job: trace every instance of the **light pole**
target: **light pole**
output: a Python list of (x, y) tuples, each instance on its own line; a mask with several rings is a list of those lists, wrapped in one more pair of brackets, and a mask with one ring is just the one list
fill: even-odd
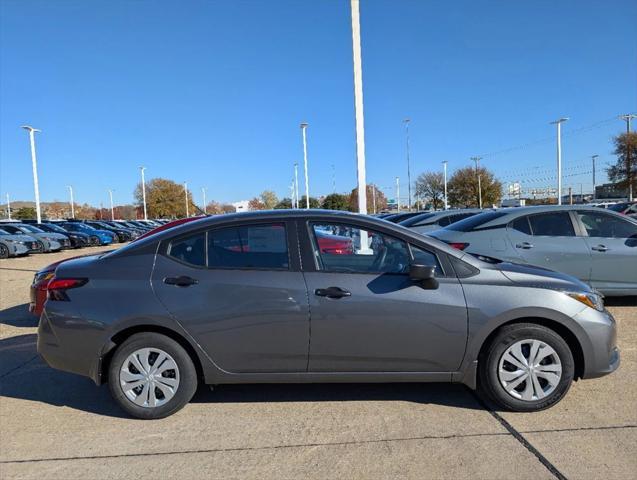
[(443, 161), (444, 179), (444, 209), (447, 210), (448, 208), (447, 184), (447, 167), (448, 161)]
[(6, 193), (7, 205), (7, 212), (8, 220), (11, 220), (11, 208), (10, 197), (9, 193)]
[(70, 194), (70, 198), (71, 214), (72, 219), (75, 219), (74, 202), (73, 191), (73, 187), (70, 185), (66, 186), (69, 190)]
[(300, 127), (302, 131), (303, 144), (304, 162), (305, 184), (306, 209), (310, 209), (309, 190), (309, 182), (308, 167), (307, 150), (307, 146), (306, 129), (308, 125), (307, 123), (301, 123)]
[(569, 120), (567, 116), (550, 123), (556, 125), (557, 141), (557, 183), (558, 205), (562, 205), (562, 163), (561, 140), (561, 124)]
[(37, 169), (37, 164), (35, 144), (35, 138), (34, 134), (42, 131), (31, 126), (25, 125), (21, 127), (25, 129), (29, 132), (30, 143), (32, 162), (32, 166), (34, 186), (35, 197), (36, 207), (36, 212), (37, 224), (41, 223), (41, 212), (39, 190), (39, 185)]
[(407, 167), (408, 191), (408, 211), (411, 211), (412, 200), (411, 191), (411, 185), (410, 162), (410, 147), (409, 128), (410, 118), (406, 118), (404, 121), (406, 133), (406, 145)]
[[(352, 41), (353, 49), (354, 96), (355, 102), (356, 147), (357, 161), (358, 210), (360, 214), (367, 214), (366, 168), (364, 132), (363, 86), (362, 81), (362, 63), (361, 44), (359, 0), (351, 0)], [(368, 250), (366, 234), (364, 239), (361, 230), (361, 250)]]
[(294, 208), (298, 209), (299, 207), (299, 199), (298, 168), (298, 163), (295, 163), (294, 166)]
[(482, 158), (483, 157), (476, 156), (475, 157), (471, 157), (471, 160), (475, 162), (476, 174), (477, 176), (478, 186), (479, 208), (482, 209), (482, 202), (481, 181), (481, 175), (479, 169), (479, 163)]
[(397, 208), (397, 212), (400, 212), (400, 186), (399, 177), (397, 176), (395, 177), (396, 191), (396, 196)]
[(110, 199), (111, 216), (111, 220), (114, 221), (114, 213), (113, 194), (113, 190), (111, 189), (108, 190)]
[(205, 187), (201, 187), (202, 194), (203, 200), (203, 210), (205, 216), (207, 213), (206, 193), (206, 189)]
[(331, 193), (336, 193), (336, 189), (335, 172), (335, 165), (333, 164), (331, 165), (332, 169), (332, 182), (333, 192)]
[(373, 205), (373, 213), (375, 214), (377, 213), (376, 202), (376, 190), (377, 188), (375, 184), (373, 184), (372, 187)]
[(140, 166), (142, 188), (143, 198), (143, 206), (144, 220), (147, 220), (147, 206), (146, 200), (145, 179), (145, 174), (144, 174), (146, 167), (142, 166)]
[(591, 156), (592, 162), (592, 172), (593, 192), (593, 200), (597, 199), (596, 198), (596, 159), (600, 156), (596, 154)]
[[(627, 173), (628, 186), (629, 196), (629, 201), (633, 202), (633, 192), (632, 165), (631, 152), (627, 145), (626, 153)], [(627, 130), (628, 135), (631, 131), (631, 120), (637, 117), (637, 115), (633, 114), (625, 114), (618, 117), (626, 122)]]
[(187, 182), (184, 182), (184, 187), (185, 201), (186, 213), (186, 217), (189, 217), (189, 208), (188, 195), (188, 191)]

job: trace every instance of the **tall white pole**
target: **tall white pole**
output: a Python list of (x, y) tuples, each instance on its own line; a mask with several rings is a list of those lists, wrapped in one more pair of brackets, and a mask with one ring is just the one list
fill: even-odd
[(71, 185), (66, 186), (69, 190), (70, 194), (70, 198), (71, 214), (72, 219), (75, 219), (74, 203), (73, 188)]
[(448, 204), (447, 183), (447, 167), (448, 161), (443, 161), (444, 175), (444, 209), (447, 210), (448, 208)]
[(205, 215), (207, 214), (207, 210), (206, 195), (206, 189), (205, 187), (201, 187), (202, 194), (203, 200), (203, 207), (202, 209)]
[(309, 180), (308, 167), (307, 150), (307, 146), (306, 129), (308, 125), (307, 123), (301, 123), (300, 127), (302, 131), (303, 144), (304, 162), (305, 184), (306, 209), (310, 209), (309, 190)]
[(408, 211), (411, 211), (412, 202), (411, 187), (410, 161), (410, 146), (409, 129), (409, 125), (410, 119), (406, 118), (404, 121), (406, 130), (406, 144), (407, 166), (408, 192)]
[(600, 156), (596, 154), (592, 156), (592, 172), (593, 192), (593, 200), (595, 200), (596, 196), (596, 159)]
[(479, 163), (482, 157), (477, 156), (475, 157), (471, 157), (471, 158), (475, 163), (475, 164), (478, 186), (479, 208), (482, 209), (482, 201), (481, 180), (481, 174), (479, 168)]
[[(357, 175), (358, 197), (358, 210), (360, 214), (367, 214), (366, 170), (365, 147), (364, 136), (364, 120), (362, 70), (361, 36), (360, 33), (360, 21), (359, 0), (351, 0), (352, 39), (353, 47), (354, 92), (355, 102), (356, 145), (357, 159)], [(361, 237), (361, 249), (367, 249), (367, 245), (363, 245), (363, 240)]]
[(142, 189), (143, 197), (143, 206), (144, 220), (148, 220), (147, 213), (146, 191), (145, 189), (145, 174), (144, 174), (146, 167), (142, 166), (140, 166), (141, 176)]
[(188, 191), (187, 182), (184, 182), (184, 187), (185, 201), (186, 213), (186, 217), (189, 217), (189, 208), (188, 195)]
[(111, 189), (108, 190), (110, 199), (111, 216), (111, 220), (114, 221), (114, 213), (113, 194), (113, 190)]
[(376, 190), (377, 188), (375, 184), (372, 187), (373, 205), (373, 213), (375, 214), (377, 213), (376, 200)]
[[(633, 178), (632, 169), (633, 171), (632, 162), (630, 148), (627, 148), (626, 153), (626, 167), (628, 186), (628, 199), (631, 203), (633, 200)], [(630, 134), (631, 130), (631, 120), (637, 118), (637, 114), (625, 114), (618, 117), (626, 122), (627, 134)]]
[(395, 177), (396, 187), (396, 192), (397, 212), (400, 212), (400, 189), (399, 176)]
[(7, 205), (7, 215), (9, 220), (11, 220), (11, 208), (10, 197), (9, 193), (6, 193)]
[(37, 164), (35, 144), (35, 140), (34, 136), (35, 132), (41, 132), (41, 130), (26, 125), (21, 127), (28, 130), (29, 134), (31, 151), (33, 176), (35, 197), (36, 207), (36, 211), (37, 223), (41, 223), (41, 212), (39, 190), (39, 185), (37, 169)]
[(298, 209), (299, 207), (299, 192), (298, 171), (298, 163), (295, 163), (294, 166), (294, 176), (295, 174), (294, 181), (295, 190), (294, 195), (294, 208)]
[(552, 124), (556, 124), (557, 138), (557, 187), (558, 205), (562, 205), (562, 162), (561, 139), (561, 124), (569, 119), (567, 118), (562, 118), (550, 123)]

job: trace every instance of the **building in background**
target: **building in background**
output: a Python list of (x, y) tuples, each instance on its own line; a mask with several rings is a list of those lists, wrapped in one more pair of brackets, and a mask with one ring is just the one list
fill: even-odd
[(245, 212), (250, 210), (249, 204), (249, 200), (242, 200), (242, 201), (231, 203), (231, 205), (235, 208), (235, 212)]
[(604, 184), (595, 186), (595, 197), (597, 200), (604, 199), (628, 199), (628, 192), (627, 188), (618, 186), (617, 184), (611, 183)]

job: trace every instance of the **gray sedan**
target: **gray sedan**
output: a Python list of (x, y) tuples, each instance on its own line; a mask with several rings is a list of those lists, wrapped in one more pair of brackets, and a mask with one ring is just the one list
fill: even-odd
[(607, 296), (637, 295), (637, 221), (626, 216), (594, 207), (578, 206), (548, 206), (505, 209), (487, 212), (459, 222), (443, 229), (429, 232), (430, 235), (468, 252), (506, 261), (535, 265), (572, 275), (589, 284)]
[(69, 238), (65, 235), (53, 232), (46, 232), (38, 228), (34, 225), (26, 224), (3, 224), (2, 228), (11, 233), (21, 235), (21, 234), (28, 235), (35, 238), (43, 246), (39, 251), (48, 252), (52, 252), (60, 250), (62, 248), (70, 248), (71, 244)]
[(125, 411), (138, 418), (160, 418), (172, 414), (189, 402), (199, 383), (424, 382), (459, 382), (479, 390), (504, 408), (520, 411), (535, 411), (553, 406), (565, 395), (574, 379), (598, 377), (613, 372), (619, 365), (615, 320), (605, 309), (601, 297), (576, 278), (538, 268), (502, 263), (494, 265), (387, 221), (341, 212), (296, 210), (245, 213), (202, 218), (144, 238), (108, 254), (61, 262), (48, 286), (49, 297), (39, 322), (37, 349), (50, 366), (90, 377), (98, 384), (108, 382), (112, 396)]
[(12, 234), (0, 227), (0, 259), (18, 256), (38, 251), (41, 251), (41, 247), (35, 238), (22, 234)]

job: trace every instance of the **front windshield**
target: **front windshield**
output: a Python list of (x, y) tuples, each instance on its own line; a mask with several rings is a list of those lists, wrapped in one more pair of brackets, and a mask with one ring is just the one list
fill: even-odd
[(34, 227), (30, 225), (23, 225), (17, 228), (21, 229), (23, 232), (40, 233), (44, 233), (44, 231), (36, 227)]
[(509, 212), (499, 211), (491, 211), (472, 216), (452, 224), (446, 228), (450, 230), (465, 232), (474, 231), (483, 225), (507, 214)]
[(55, 232), (62, 233), (66, 233), (66, 231), (62, 228), (56, 225), (52, 224), (46, 224), (46, 227)]

